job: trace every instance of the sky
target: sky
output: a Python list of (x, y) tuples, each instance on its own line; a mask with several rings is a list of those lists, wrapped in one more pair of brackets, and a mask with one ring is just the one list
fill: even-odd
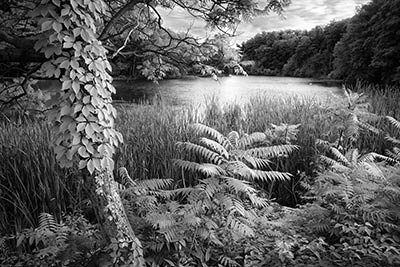
[[(285, 9), (283, 17), (273, 13), (266, 16), (253, 18), (251, 22), (245, 22), (241, 23), (237, 30), (237, 37), (232, 38), (233, 43), (241, 43), (249, 39), (258, 33), (265, 31), (274, 31), (290, 29), (309, 30), (318, 25), (325, 25), (334, 20), (340, 20), (352, 17), (355, 13), (357, 7), (369, 2), (369, 0), (292, 0), (291, 5)], [(186, 12), (179, 8), (175, 8), (171, 11), (162, 10), (164, 21), (164, 26), (179, 32), (185, 32), (190, 27), (193, 35), (203, 38), (214, 34), (208, 29), (206, 29), (203, 21), (197, 20), (192, 17)]]

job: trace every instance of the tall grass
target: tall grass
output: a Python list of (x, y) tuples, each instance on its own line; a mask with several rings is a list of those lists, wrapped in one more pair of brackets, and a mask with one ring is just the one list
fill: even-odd
[(395, 86), (385, 85), (387, 86), (379, 86), (361, 82), (357, 82), (352, 89), (354, 91), (364, 93), (369, 96), (369, 101), (371, 105), (371, 112), (372, 112), (378, 115), (386, 115), (391, 116), (396, 118), (400, 118), (400, 88)]
[[(334, 100), (320, 101), (310, 98), (293, 97), (289, 98), (270, 98), (266, 95), (251, 99), (248, 103), (220, 105), (216, 99), (209, 99), (204, 107), (175, 107), (160, 103), (153, 105), (118, 105), (117, 129), (124, 135), (124, 143), (119, 149), (115, 158), (117, 167), (123, 166), (127, 168), (131, 176), (136, 179), (161, 178), (172, 178), (176, 180), (189, 179), (172, 166), (171, 159), (178, 157), (175, 147), (176, 141), (189, 140), (188, 125), (193, 122), (200, 122), (215, 128), (224, 134), (234, 130), (245, 132), (263, 131), (273, 123), (301, 124), (297, 142), (301, 149), (279, 165), (286, 171), (292, 172), (295, 176), (290, 182), (274, 186), (274, 196), (284, 204), (297, 204), (297, 186), (301, 178), (299, 171), (310, 175), (314, 170), (315, 156), (317, 152), (315, 146), (315, 139), (336, 140), (338, 132), (334, 130), (332, 114), (327, 113), (327, 108)], [(19, 231), (23, 228), (35, 226), (40, 211), (59, 215), (64, 212), (69, 212), (78, 207), (84, 197), (78, 171), (61, 169), (57, 164), (51, 146), (51, 130), (43, 120), (30, 120), (17, 123), (0, 120), (0, 233), (7, 233)], [(392, 109), (399, 120), (397, 103), (386, 93), (376, 93), (371, 99), (374, 111), (389, 115)], [(369, 134), (363, 140), (365, 147), (381, 146), (383, 140)], [(400, 98), (396, 90), (394, 97)]]
[(40, 212), (48, 212), (58, 216), (63, 212), (67, 211), (68, 206), (78, 201), (76, 200), (79, 196), (76, 186), (76, 174), (70, 170), (62, 170), (57, 164), (54, 153), (50, 146), (51, 134), (50, 128), (42, 121), (28, 119), (17, 123), (4, 121), (0, 121), (0, 218), (0, 232), (12, 232), (19, 231), (24, 228), (35, 226)]

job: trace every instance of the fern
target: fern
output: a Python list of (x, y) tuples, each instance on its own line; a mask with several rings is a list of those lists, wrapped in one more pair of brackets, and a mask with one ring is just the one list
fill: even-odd
[(226, 162), (225, 158), (219, 154), (203, 146), (195, 144), (188, 142), (177, 142), (177, 147), (182, 149), (192, 154), (201, 156), (206, 162), (208, 162), (216, 164), (221, 164), (225, 162)]
[(206, 147), (211, 150), (212, 150), (220, 155), (222, 155), (227, 161), (229, 158), (229, 154), (223, 146), (219, 143), (213, 140), (211, 140), (207, 138), (202, 137), (199, 141), (200, 145), (202, 145)]
[(286, 156), (290, 154), (294, 151), (298, 149), (298, 146), (294, 145), (278, 145), (274, 146), (257, 148), (250, 149), (245, 151), (245, 154), (259, 158), (264, 158), (268, 159), (278, 157)]
[(400, 129), (400, 122), (394, 118), (390, 116), (386, 116), (386, 118), (395, 128)]
[(232, 258), (225, 255), (224, 255), (220, 257), (219, 260), (220, 265), (226, 267), (239, 267), (243, 265), (241, 265), (234, 260)]
[(250, 148), (257, 145), (258, 144), (265, 142), (265, 141), (267, 137), (265, 133), (258, 132), (254, 132), (254, 133), (249, 134), (251, 135), (244, 136), (238, 140), (238, 142), (236, 146), (241, 149), (245, 149)]
[(43, 233), (49, 232), (56, 233), (57, 233), (60, 227), (56, 222), (53, 215), (46, 213), (41, 213), (39, 216), (39, 225), (37, 229), (38, 232)]
[(229, 150), (230, 144), (229, 140), (224, 136), (216, 130), (212, 128), (205, 125), (198, 123), (194, 123), (196, 124), (192, 124), (191, 127), (193, 131), (196, 135), (207, 135), (213, 138), (214, 139), (228, 150)]

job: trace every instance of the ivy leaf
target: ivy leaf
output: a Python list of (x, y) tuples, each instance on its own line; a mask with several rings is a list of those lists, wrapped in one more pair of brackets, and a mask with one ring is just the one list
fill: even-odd
[(78, 154), (83, 158), (88, 158), (90, 156), (89, 153), (88, 154), (85, 146), (81, 146), (78, 150)]
[(79, 169), (84, 169), (87, 165), (88, 160), (80, 160), (79, 163)]
[(58, 33), (60, 33), (62, 29), (62, 24), (56, 21), (54, 22), (53, 22), (52, 26), (54, 30)]
[(87, 163), (87, 168), (90, 174), (93, 174), (95, 168), (94, 164), (93, 159), (90, 159)]
[(86, 123), (79, 123), (77, 127), (77, 132), (80, 132), (84, 130), (86, 126)]
[(41, 26), (41, 29), (43, 32), (51, 29), (52, 25), (52, 21), (50, 20), (46, 20), (48, 21), (43, 22)]
[(71, 88), (71, 85), (72, 81), (70, 80), (66, 80), (64, 81), (63, 81), (61, 90), (63, 91), (67, 90)]

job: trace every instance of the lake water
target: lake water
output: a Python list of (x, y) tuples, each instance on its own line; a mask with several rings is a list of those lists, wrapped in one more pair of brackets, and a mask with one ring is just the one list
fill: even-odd
[(122, 100), (136, 102), (144, 99), (149, 100), (156, 98), (164, 100), (171, 104), (176, 105), (201, 104), (212, 97), (216, 98), (222, 103), (227, 103), (231, 102), (242, 103), (248, 101), (250, 98), (259, 96), (276, 97), (289, 97), (293, 96), (310, 97), (314, 97), (323, 100), (333, 95), (341, 95), (340, 83), (326, 83), (311, 79), (282, 77), (252, 76), (232, 76), (230, 77), (220, 77), (217, 82), (211, 78), (198, 78), (196, 77), (184, 79), (163, 80), (157, 83), (143, 81), (139, 82), (135, 81), (114, 81), (114, 85), (117, 89), (117, 93), (113, 98), (116, 100)]
[[(323, 100), (333, 95), (341, 95), (340, 83), (323, 83), (317, 80), (302, 78), (279, 77), (257, 76), (232, 76), (230, 77), (220, 77), (217, 82), (211, 78), (204, 78), (192, 77), (184, 79), (161, 80), (158, 84), (148, 81), (138, 81), (116, 80), (112, 83), (116, 88), (117, 94), (113, 96), (113, 100), (121, 100), (131, 102), (142, 102), (146, 100), (162, 99), (168, 103), (179, 106), (192, 104), (196, 105), (205, 103), (206, 99), (215, 98), (222, 104), (232, 102), (239, 103), (243, 103), (254, 97), (263, 96), (272, 97), (290, 97), (295, 96), (308, 97), (312, 97)], [(54, 90), (61, 85), (55, 81), (42, 81), (38, 84), (42, 89), (49, 90)]]

